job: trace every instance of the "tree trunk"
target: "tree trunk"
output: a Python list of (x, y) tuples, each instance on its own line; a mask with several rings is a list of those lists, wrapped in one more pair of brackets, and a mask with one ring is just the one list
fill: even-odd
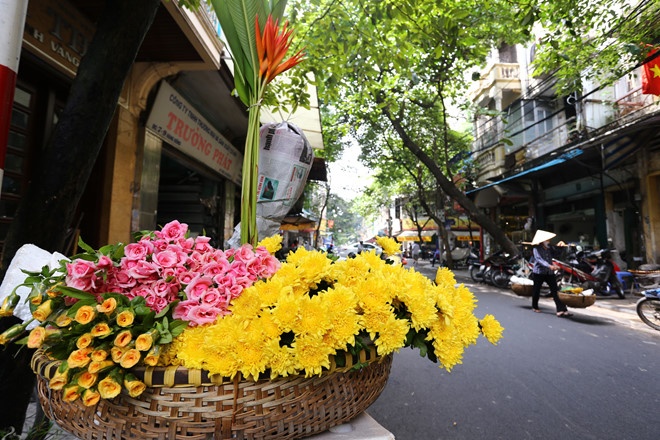
[(443, 191), (450, 197), (457, 202), (467, 211), (469, 216), (478, 224), (494, 237), (492, 238), (507, 252), (513, 255), (519, 254), (518, 248), (506, 235), (502, 229), (485, 214), (476, 207), (472, 201), (449, 180), (438, 166), (409, 136), (399, 120), (393, 118), (391, 114), (384, 108), (383, 113), (390, 121), (402, 140), (405, 147), (409, 149), (429, 170), (437, 180)]
[[(108, 0), (98, 23), (95, 35), (74, 79), (66, 105), (27, 191), (22, 200), (9, 230), (2, 257), (2, 277), (16, 252), (23, 244), (32, 243), (48, 251), (63, 251), (67, 230), (72, 224), (76, 209), (89, 178), (115, 111), (122, 87), (144, 38), (151, 25), (160, 4), (160, 0)], [(12, 358), (4, 356), (0, 365), (0, 384), (18, 383), (21, 390), (12, 390), (12, 395), (30, 395), (34, 380), (26, 380), (21, 376), (29, 366), (30, 357)], [(0, 414), (25, 414), (27, 407), (27, 399), (3, 398), (0, 407)], [(19, 433), (22, 429), (21, 418), (3, 417), (0, 421), (0, 432), (13, 426)]]

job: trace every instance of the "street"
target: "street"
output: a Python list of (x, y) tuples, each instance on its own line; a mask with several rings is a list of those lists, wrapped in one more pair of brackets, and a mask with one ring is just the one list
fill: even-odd
[[(575, 316), (569, 318), (557, 318), (551, 299), (541, 298), (541, 314), (531, 313), (531, 299), (518, 297), (507, 291), (484, 285), (469, 285), (478, 298), (477, 317), (493, 313), (505, 329), (503, 338), (496, 347), (483, 340), (466, 350), (463, 364), (456, 366), (450, 374), (408, 348), (396, 354), (388, 384), (379, 399), (366, 411), (400, 440), (503, 439), (657, 439), (660, 431), (660, 421), (654, 416), (660, 402), (656, 373), (660, 364), (660, 333), (646, 326), (629, 310), (593, 306), (586, 309), (571, 309)], [(418, 271), (432, 274), (427, 262), (421, 262)], [(619, 300), (629, 309), (634, 300)], [(468, 284), (467, 278), (457, 279)]]

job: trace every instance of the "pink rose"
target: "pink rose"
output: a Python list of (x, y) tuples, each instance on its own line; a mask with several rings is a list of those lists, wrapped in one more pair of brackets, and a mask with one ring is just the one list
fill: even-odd
[(194, 245), (192, 249), (203, 254), (208, 252), (212, 252), (214, 248), (209, 244), (210, 238), (211, 237), (201, 236), (197, 236), (194, 241)]
[(157, 266), (151, 263), (146, 261), (141, 260), (139, 261), (135, 261), (135, 263), (132, 267), (126, 268), (127, 274), (137, 279), (141, 279), (155, 277), (158, 275)]
[(153, 262), (164, 268), (169, 268), (174, 266), (179, 263), (179, 259), (177, 254), (172, 250), (165, 250), (153, 254)]
[(156, 231), (155, 234), (157, 237), (169, 242), (176, 241), (182, 238), (184, 238), (188, 230), (188, 225), (184, 223), (183, 224), (176, 220), (174, 220), (164, 226), (160, 231)]
[(199, 300), (212, 285), (212, 282), (211, 278), (201, 276), (197, 276), (185, 287), (184, 291), (188, 299)]
[(246, 262), (254, 258), (253, 246), (249, 244), (245, 244), (236, 249), (234, 255), (234, 259), (240, 261)]
[(198, 325), (210, 324), (214, 322), (219, 314), (221, 310), (203, 303), (198, 305), (191, 307), (187, 315), (187, 319), (191, 324)]
[(128, 244), (124, 249), (124, 254), (126, 258), (133, 260), (142, 260), (146, 258), (150, 253), (150, 248), (148, 248), (145, 241), (139, 241), (141, 242)]
[(188, 320), (187, 318), (189, 314), (192, 307), (198, 305), (198, 301), (194, 300), (186, 300), (178, 303), (174, 310), (172, 315), (174, 319)]

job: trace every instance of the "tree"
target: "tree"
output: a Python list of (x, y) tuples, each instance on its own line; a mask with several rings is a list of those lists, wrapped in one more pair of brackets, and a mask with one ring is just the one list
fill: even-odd
[(380, 149), (390, 144), (409, 151), (433, 174), (443, 192), (459, 203), (473, 219), (492, 235), (497, 242), (509, 252), (517, 253), (516, 247), (494, 221), (478, 209), (467, 196), (455, 186), (445, 167), (434, 160), (426, 143), (430, 131), (446, 129), (447, 99), (457, 96), (457, 91), (464, 86), (464, 75), (470, 66), (482, 63), (490, 47), (497, 46), (503, 41), (515, 43), (526, 37), (511, 26), (518, 11), (507, 1), (482, 2), (469, 0), (438, 1), (432, 0), (373, 0), (351, 1), (316, 0), (311, 2), (295, 2), (298, 9), (295, 25), (308, 54), (308, 67), (315, 72), (324, 102), (336, 107), (336, 113), (343, 115), (342, 121), (356, 133), (363, 129), (380, 134), (373, 146)]

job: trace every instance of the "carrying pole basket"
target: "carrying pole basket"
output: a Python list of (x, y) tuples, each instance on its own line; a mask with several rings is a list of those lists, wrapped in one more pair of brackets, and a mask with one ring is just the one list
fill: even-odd
[(184, 439), (188, 440), (207, 439), (299, 439), (325, 431), (334, 426), (350, 421), (375, 401), (386, 385), (392, 362), (392, 355), (378, 356), (374, 346), (361, 351), (357, 356), (346, 356), (345, 365), (338, 367), (333, 357), (331, 368), (320, 376), (306, 377), (300, 375), (274, 379), (244, 380), (237, 376), (233, 379), (210, 376), (204, 370), (191, 370), (181, 367), (147, 367), (132, 372), (148, 384), (146, 391), (137, 398), (132, 398), (124, 391), (112, 400), (101, 399), (97, 405), (86, 407), (79, 399), (73, 402), (63, 402), (62, 392), (49, 389), (49, 380), (57, 370), (61, 361), (52, 361), (39, 349), (33, 357), (32, 367), (37, 376), (39, 400), (47, 416), (65, 430), (81, 439), (156, 439), (165, 440)]
[(568, 294), (570, 293), (557, 292), (560, 299), (567, 307), (576, 308), (585, 308), (590, 306), (594, 304), (596, 300), (596, 295)]

